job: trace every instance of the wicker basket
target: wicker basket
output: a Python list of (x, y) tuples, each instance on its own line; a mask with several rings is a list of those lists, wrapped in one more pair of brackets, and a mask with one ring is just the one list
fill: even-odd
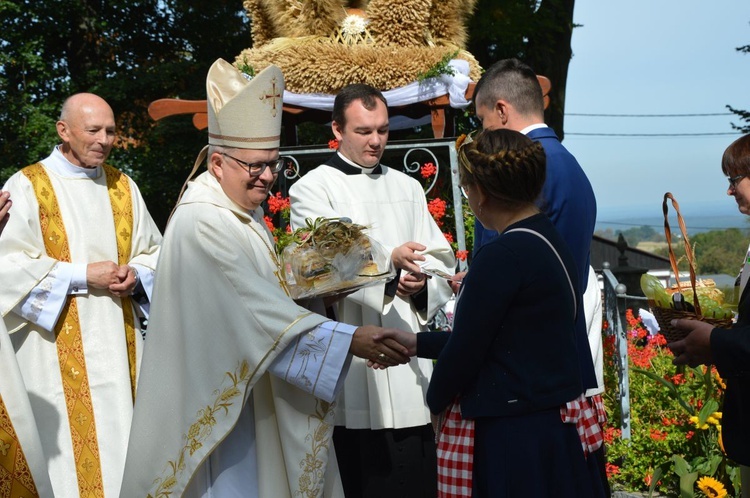
[(674, 328), (671, 324), (671, 320), (684, 318), (700, 320), (719, 327), (729, 327), (732, 323), (732, 319), (716, 319), (702, 316), (700, 306), (697, 297), (694, 253), (687, 234), (687, 230), (677, 202), (672, 194), (668, 192), (664, 194), (663, 207), (665, 235), (668, 246), (670, 263), (675, 276), (676, 283), (675, 291), (687, 286), (679, 283), (679, 272), (677, 264), (677, 260), (672, 247), (671, 233), (668, 220), (668, 200), (671, 200), (684, 241), (686, 257), (689, 266), (690, 280), (690, 286), (693, 291), (695, 312), (683, 311), (660, 307), (650, 300), (649, 305), (660, 327), (660, 333), (664, 335), (669, 343), (684, 338), (688, 332)]

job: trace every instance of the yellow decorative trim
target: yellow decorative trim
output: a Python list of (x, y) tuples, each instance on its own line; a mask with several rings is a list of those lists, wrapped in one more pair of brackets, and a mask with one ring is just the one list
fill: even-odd
[[(126, 265), (130, 260), (133, 231), (134, 227), (132, 198), (130, 186), (127, 176), (118, 170), (105, 164), (104, 169), (113, 217), (115, 233), (117, 239), (118, 265)], [(132, 301), (130, 297), (122, 297), (121, 302), (123, 314), (131, 387), (132, 400), (136, 398), (136, 333)]]
[(38, 493), (29, 467), (6, 407), (0, 396), (0, 497), (19, 498), (38, 498)]
[[(86, 368), (84, 351), (76, 298), (69, 295), (54, 330), (60, 370), (69, 422), (79, 493), (81, 497), (94, 498), (104, 497), (104, 493), (101, 468), (91, 394)], [(72, 262), (66, 232), (57, 200), (50, 179), (40, 162), (21, 170), (33, 186), (38, 201), (41, 230), (47, 254), (54, 259), (64, 262)]]

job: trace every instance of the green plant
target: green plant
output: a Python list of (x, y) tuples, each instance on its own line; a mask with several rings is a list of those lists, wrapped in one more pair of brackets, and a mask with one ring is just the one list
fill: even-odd
[(423, 73), (419, 74), (417, 77), (417, 81), (421, 82), (427, 79), (438, 77), (443, 74), (448, 75), (455, 75), (455, 69), (448, 64), (451, 60), (456, 58), (459, 52), (458, 50), (443, 56), (440, 61)]
[[(616, 362), (614, 336), (608, 334), (605, 339), (605, 400), (610, 426), (605, 429), (605, 440), (608, 450), (608, 475), (613, 486), (635, 491), (658, 492), (664, 495), (685, 498), (697, 496), (720, 496), (725, 491), (727, 496), (739, 496), (739, 474), (737, 465), (726, 457), (721, 446), (721, 406), (723, 395), (723, 383), (715, 369), (702, 367), (690, 368), (672, 366), (672, 353), (665, 347), (665, 341), (662, 335), (651, 336), (640, 321), (629, 309), (626, 314), (628, 330), (628, 357), (630, 376), (631, 440), (623, 440), (619, 431), (620, 417), (617, 390)], [(718, 490), (718, 494), (706, 493), (705, 489)]]

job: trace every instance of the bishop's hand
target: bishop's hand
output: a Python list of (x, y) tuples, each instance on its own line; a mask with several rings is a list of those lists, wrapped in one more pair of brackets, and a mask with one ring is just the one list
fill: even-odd
[(376, 337), (381, 336), (384, 332), (396, 329), (385, 329), (371, 325), (364, 325), (355, 330), (350, 347), (351, 353), (370, 362), (375, 362), (383, 368), (400, 364), (404, 364), (409, 362), (409, 349), (395, 340), (384, 336), (376, 340)]
[[(382, 328), (379, 333), (374, 336), (375, 341), (385, 344), (394, 344), (406, 349), (407, 356), (415, 356), (417, 351), (417, 337), (414, 333), (392, 328)], [(371, 368), (378, 369), (384, 369), (390, 366), (376, 358), (374, 359), (368, 359), (367, 365)]]

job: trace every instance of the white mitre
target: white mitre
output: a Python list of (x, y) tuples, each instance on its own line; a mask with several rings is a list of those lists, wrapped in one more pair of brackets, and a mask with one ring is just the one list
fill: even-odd
[(206, 159), (209, 145), (248, 149), (272, 149), (279, 148), (282, 116), (282, 98), (284, 91), (284, 78), (280, 69), (274, 65), (270, 65), (252, 78), (236, 69), (233, 65), (220, 58), (215, 61), (210, 68), (206, 79), (208, 116), (208, 145), (201, 150), (188, 177), (182, 187), (178, 199), (178, 204), (189, 182)]
[(270, 149), (279, 148), (282, 112), (282, 98), (284, 90), (284, 80), (281, 70), (276, 66), (270, 65), (251, 79), (223, 59), (217, 59), (209, 70), (206, 83), (208, 106), (208, 128), (209, 144), (228, 147), (250, 149)]

